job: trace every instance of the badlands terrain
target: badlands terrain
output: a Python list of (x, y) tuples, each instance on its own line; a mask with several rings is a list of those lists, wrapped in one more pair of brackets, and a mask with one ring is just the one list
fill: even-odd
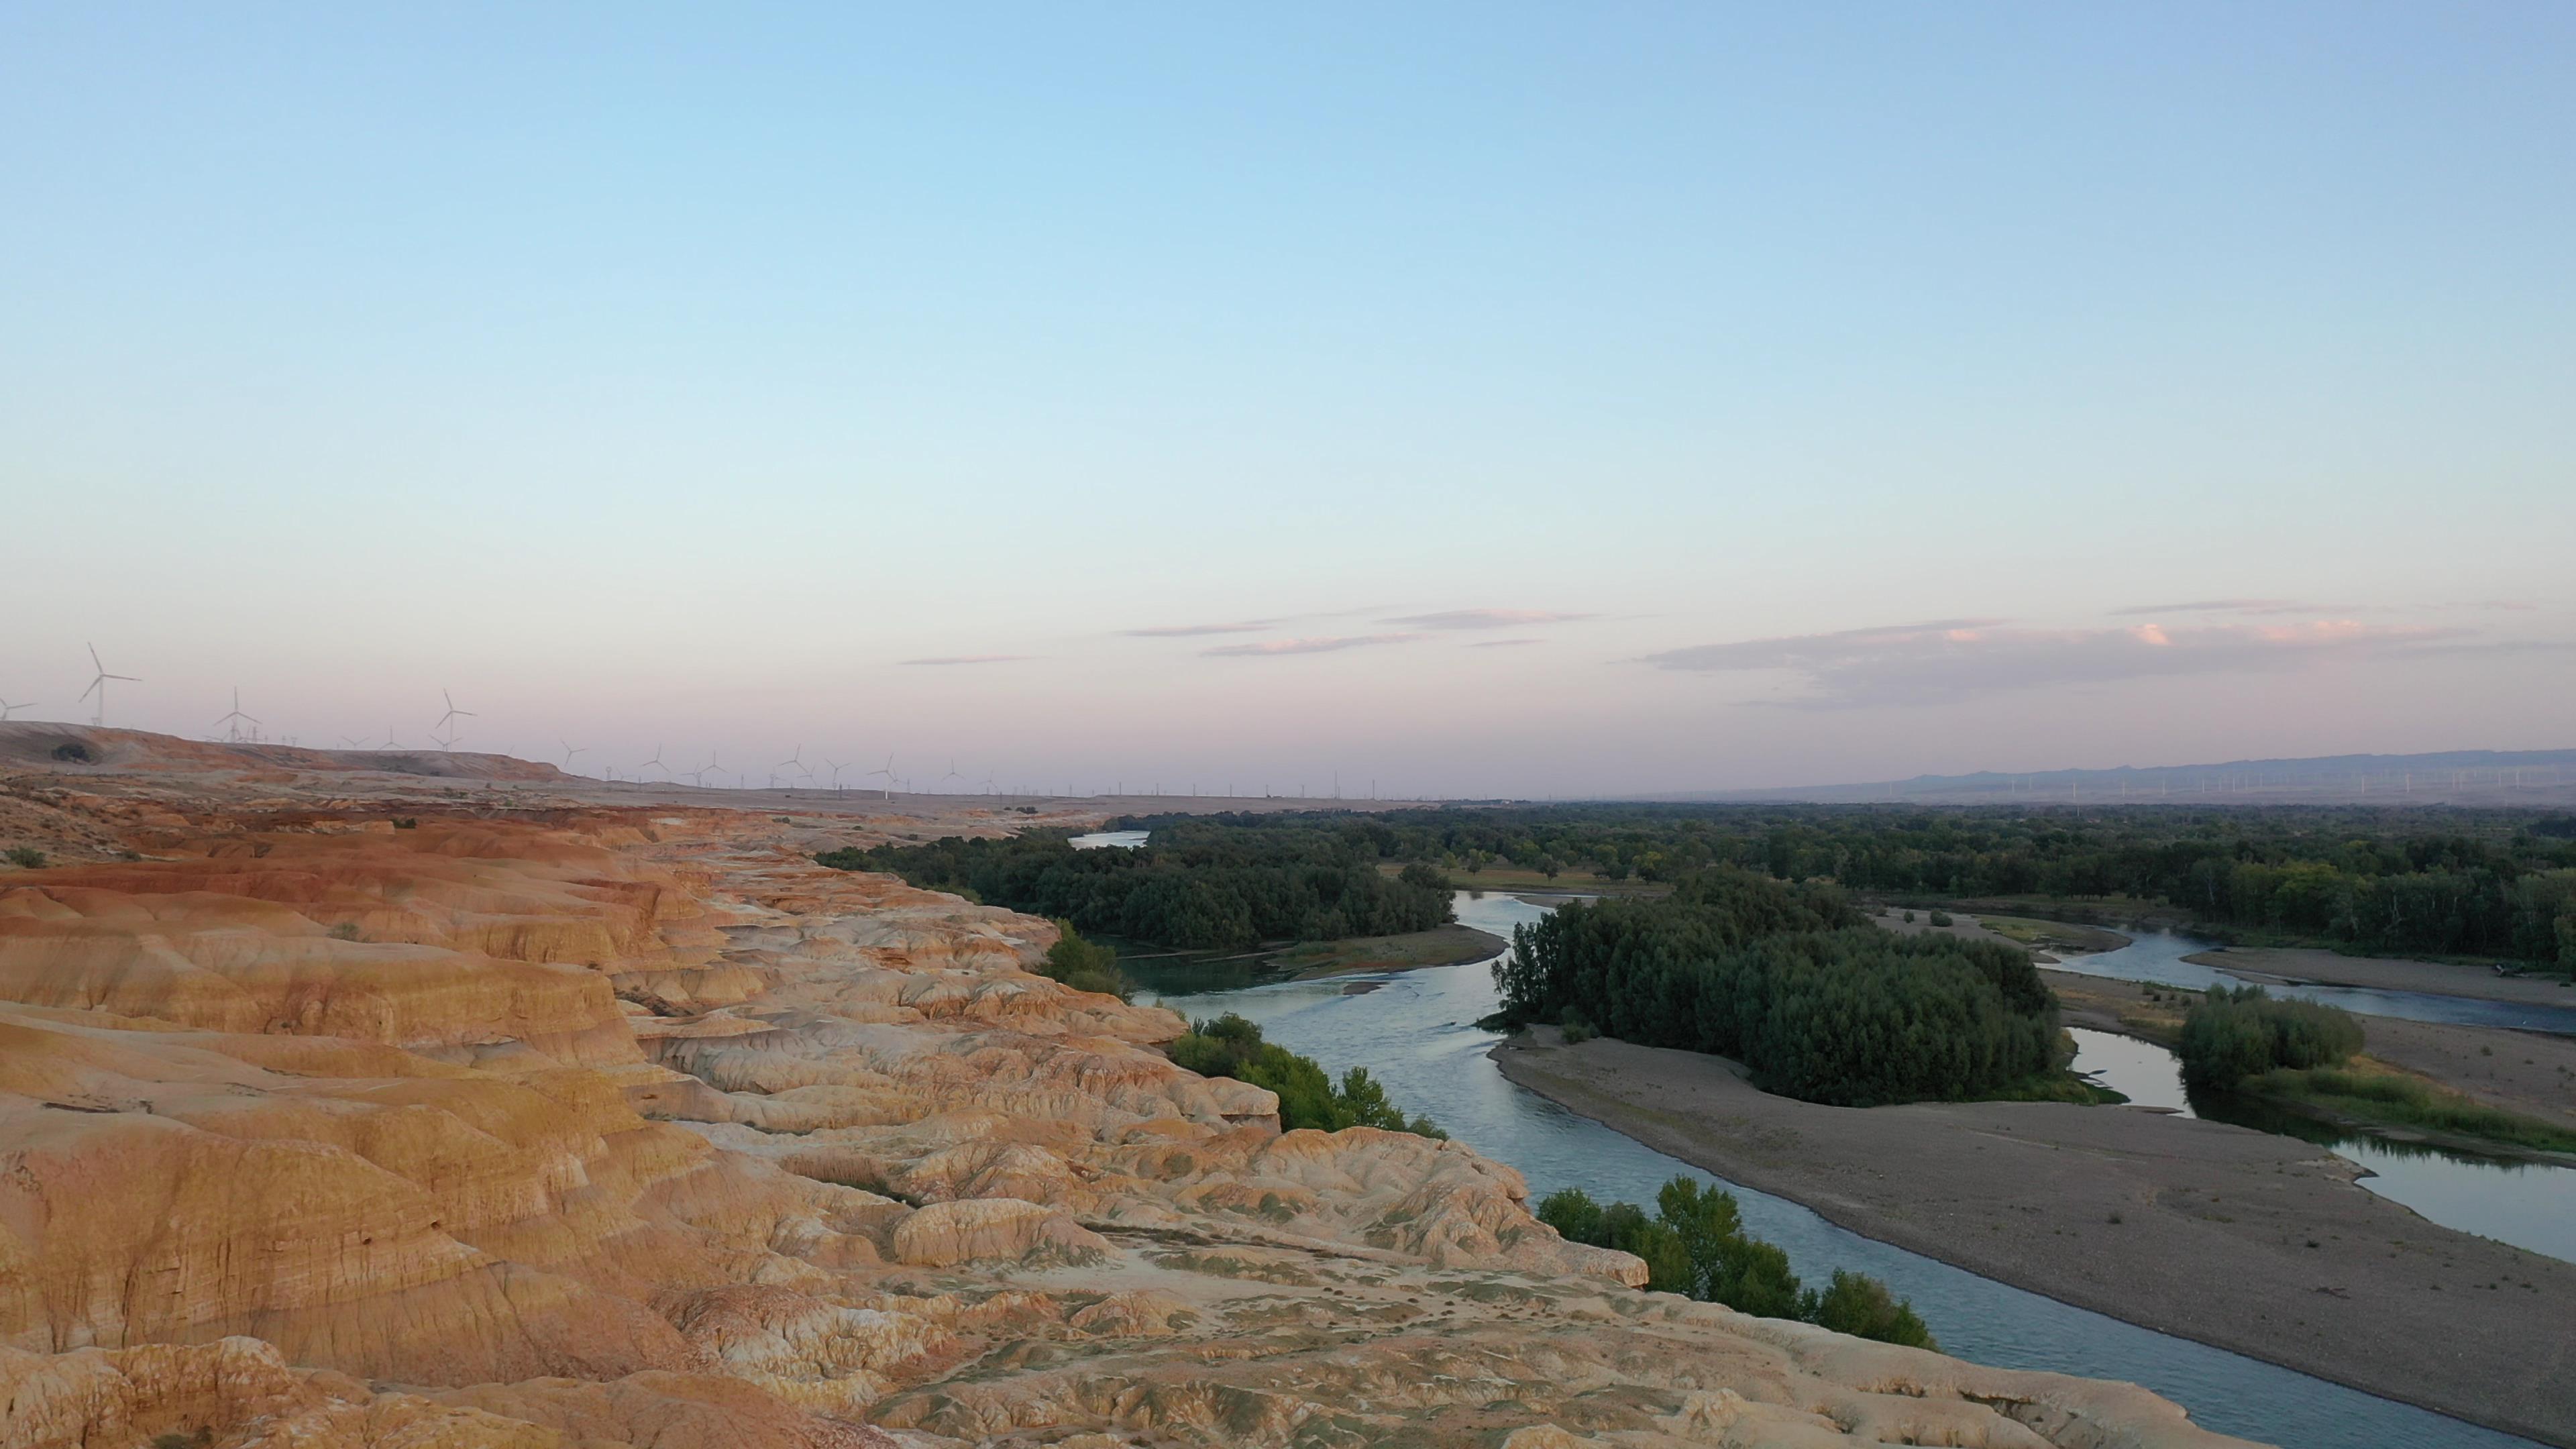
[[(975, 800), (645, 798), (514, 761), (239, 751), (119, 732), (0, 724), (0, 845), (45, 851), (42, 868), (0, 868), (0, 1444), (16, 1449), (167, 1444), (352, 1449), (844, 1449), (898, 1445), (1731, 1445), (2210, 1446), (2228, 1444), (2141, 1388), (1975, 1365), (1641, 1291), (1635, 1258), (1566, 1243), (1530, 1216), (1519, 1175), (1460, 1144), (1366, 1130), (1280, 1133), (1268, 1092), (1179, 1070), (1158, 1052), (1181, 1018), (1066, 988), (1027, 970), (1053, 937), (1046, 922), (811, 864), (814, 848), (936, 830), (1000, 831), (1031, 819)], [(97, 763), (55, 760), (69, 740)]]

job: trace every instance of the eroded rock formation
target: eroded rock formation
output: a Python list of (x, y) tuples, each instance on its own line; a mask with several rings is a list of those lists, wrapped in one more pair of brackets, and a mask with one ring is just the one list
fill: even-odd
[(1023, 1444), (1713, 1444), (2220, 1445), (2136, 1387), (1989, 1369), (1640, 1291), (1636, 1259), (1564, 1242), (1528, 1214), (1520, 1176), (1458, 1144), (1374, 1131), (1280, 1133), (1269, 1093), (1180, 1071), (1154, 1048), (1183, 1028), (1173, 1014), (1074, 991), (1024, 970), (1052, 938), (1045, 922), (816, 867), (768, 816), (528, 805), (497, 819), (431, 811), (400, 830), (384, 812), (190, 799), (183, 782), (133, 782), (89, 797), (47, 796), (48, 827), (138, 856), (0, 874), (0, 1443), (16, 1449), (147, 1444), (163, 1433), (214, 1446), (742, 1446)]

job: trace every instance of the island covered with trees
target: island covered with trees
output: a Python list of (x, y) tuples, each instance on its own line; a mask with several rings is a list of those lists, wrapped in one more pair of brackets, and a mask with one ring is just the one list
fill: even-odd
[(2024, 950), (2007, 945), (1930, 935), (1902, 936), (1874, 927), (1830, 884), (1782, 882), (1726, 867), (1695, 874), (1661, 899), (1572, 902), (1515, 932), (1515, 950), (1492, 968), (1503, 1000), (1494, 1024), (1558, 1023), (1576, 1038), (1599, 1031), (1634, 1043), (1724, 1055), (1742, 1062), (1763, 1089), (1812, 1101), (1857, 1107), (1912, 1101), (2033, 1096), (2091, 1100), (2091, 1090), (2067, 1075), (2056, 1005)]

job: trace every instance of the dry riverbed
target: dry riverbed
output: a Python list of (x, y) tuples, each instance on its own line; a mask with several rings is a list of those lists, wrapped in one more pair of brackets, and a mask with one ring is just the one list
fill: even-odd
[(1571, 1048), (1544, 1026), (1493, 1050), (1504, 1075), (1586, 1116), (1728, 1179), (1799, 1201), (1847, 1228), (2067, 1302), (2515, 1432), (2576, 1446), (2576, 1265), (2438, 1227), (2355, 1185), (2352, 1163), (2298, 1140), (2133, 1108), (2041, 1103), (1973, 1103), (1849, 1109), (1800, 1102), (1755, 1090), (1726, 1059), (1598, 1039)]

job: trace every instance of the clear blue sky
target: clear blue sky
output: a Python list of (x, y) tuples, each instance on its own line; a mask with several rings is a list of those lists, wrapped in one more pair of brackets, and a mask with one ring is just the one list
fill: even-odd
[(630, 765), (654, 747), (762, 766), (793, 748), (1043, 784), (1346, 784), (1467, 794), (1692, 788), (1979, 769), (2576, 741), (2576, 6), (2326, 4), (981, 8), (938, 17), (850, 8), (13, 6), (0, 14), (1, 697), (73, 719), (92, 639), (127, 685), (109, 721), (202, 734), (235, 687), (275, 733), (423, 740), (442, 685), (480, 712), (470, 743)]

